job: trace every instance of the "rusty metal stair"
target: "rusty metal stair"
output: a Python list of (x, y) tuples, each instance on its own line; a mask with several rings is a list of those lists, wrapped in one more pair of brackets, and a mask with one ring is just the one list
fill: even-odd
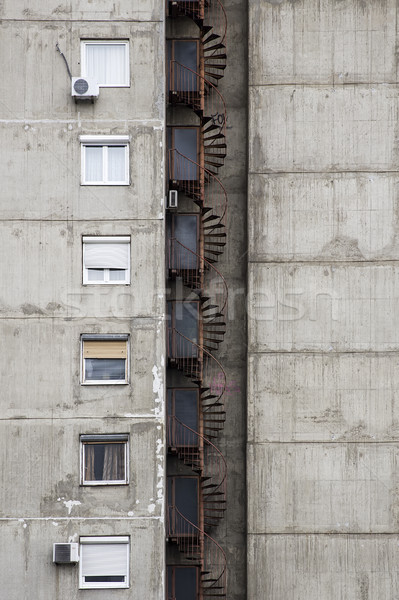
[(168, 453), (176, 454), (182, 462), (200, 476), (200, 482), (203, 511), (204, 526), (207, 529), (218, 524), (223, 515), (226, 508), (226, 480), (227, 468), (224, 456), (211, 440), (184, 424), (175, 415), (168, 415)]
[(227, 568), (226, 554), (221, 547), (210, 535), (187, 519), (175, 506), (168, 506), (167, 521), (167, 540), (171, 543), (176, 544), (179, 550), (184, 556), (186, 560), (199, 566), (200, 570), (200, 591), (201, 597), (205, 600), (209, 600), (215, 597), (224, 600), (227, 598), (226, 574)]
[[(169, 189), (175, 189), (189, 197), (201, 210), (201, 224), (204, 234), (204, 257), (210, 263), (216, 263), (226, 244), (227, 192), (218, 177), (211, 171), (180, 153), (177, 149), (173, 148), (168, 153)], [(195, 167), (198, 173), (198, 179), (190, 179), (187, 174), (192, 173)]]

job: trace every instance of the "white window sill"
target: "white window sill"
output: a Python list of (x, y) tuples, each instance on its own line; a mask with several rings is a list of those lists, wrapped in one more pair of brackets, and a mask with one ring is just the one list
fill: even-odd
[(129, 381), (114, 381), (100, 380), (96, 380), (94, 381), (85, 381), (81, 382), (81, 385), (89, 385), (87, 386), (94, 385), (129, 385)]

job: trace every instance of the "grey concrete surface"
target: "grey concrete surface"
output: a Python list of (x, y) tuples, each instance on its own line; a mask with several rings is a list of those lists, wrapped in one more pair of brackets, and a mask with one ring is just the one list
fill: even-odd
[(397, 596), (397, 473), (398, 434), (396, 365), (398, 360), (397, 285), (397, 181), (399, 164), (397, 146), (397, 3), (392, 0), (307, 1), (303, 0), (249, 0), (249, 156), (248, 211), (249, 260), (248, 273), (248, 395), (247, 459), (248, 471), (248, 600), (337, 600), (350, 598), (391, 600)]
[[(140, 597), (165, 600), (164, 521), (165, 455), (164, 438), (164, 376), (165, 354), (164, 319), (164, 131), (165, 115), (164, 78), (164, 6), (159, 0), (44, 2), (6, 2), (1, 3), (0, 61), (4, 84), (0, 92), (0, 140), (4, 157), (1, 162), (0, 243), (1, 266), (0, 317), (1, 360), (0, 432), (1, 480), (0, 505), (0, 597), (9, 600), (26, 598), (64, 600)], [(79, 590), (78, 567), (52, 564), (52, 543), (78, 541), (82, 535), (130, 535), (130, 590)], [(80, 75), (80, 39), (121, 39), (129, 41), (130, 86), (125, 88), (102, 88), (96, 102), (76, 103), (71, 96), (71, 85), (64, 61), (56, 49), (57, 41), (74, 77)], [(128, 485), (81, 486), (79, 435), (87, 433), (129, 433), (129, 481)], [(129, 186), (81, 186), (80, 134), (129, 135)], [(129, 333), (129, 382), (122, 385), (81, 385), (81, 333)], [(131, 283), (126, 286), (82, 285), (82, 239), (83, 235), (131, 235)]]

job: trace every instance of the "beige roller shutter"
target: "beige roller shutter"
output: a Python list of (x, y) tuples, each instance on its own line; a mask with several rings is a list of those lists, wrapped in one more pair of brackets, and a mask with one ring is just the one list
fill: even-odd
[(108, 341), (100, 340), (98, 341), (84, 341), (84, 358), (120, 358), (127, 359), (127, 341)]

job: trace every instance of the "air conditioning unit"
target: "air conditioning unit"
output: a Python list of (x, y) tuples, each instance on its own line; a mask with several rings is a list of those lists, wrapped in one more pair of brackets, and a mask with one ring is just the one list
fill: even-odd
[(79, 543), (53, 543), (53, 562), (57, 564), (70, 564), (79, 562)]
[(99, 87), (97, 82), (92, 79), (84, 77), (72, 77), (72, 96), (77, 100), (93, 100), (99, 97)]
[(174, 208), (178, 208), (178, 191), (176, 190), (170, 190), (169, 192), (168, 199), (167, 208), (171, 208), (170, 209)]

